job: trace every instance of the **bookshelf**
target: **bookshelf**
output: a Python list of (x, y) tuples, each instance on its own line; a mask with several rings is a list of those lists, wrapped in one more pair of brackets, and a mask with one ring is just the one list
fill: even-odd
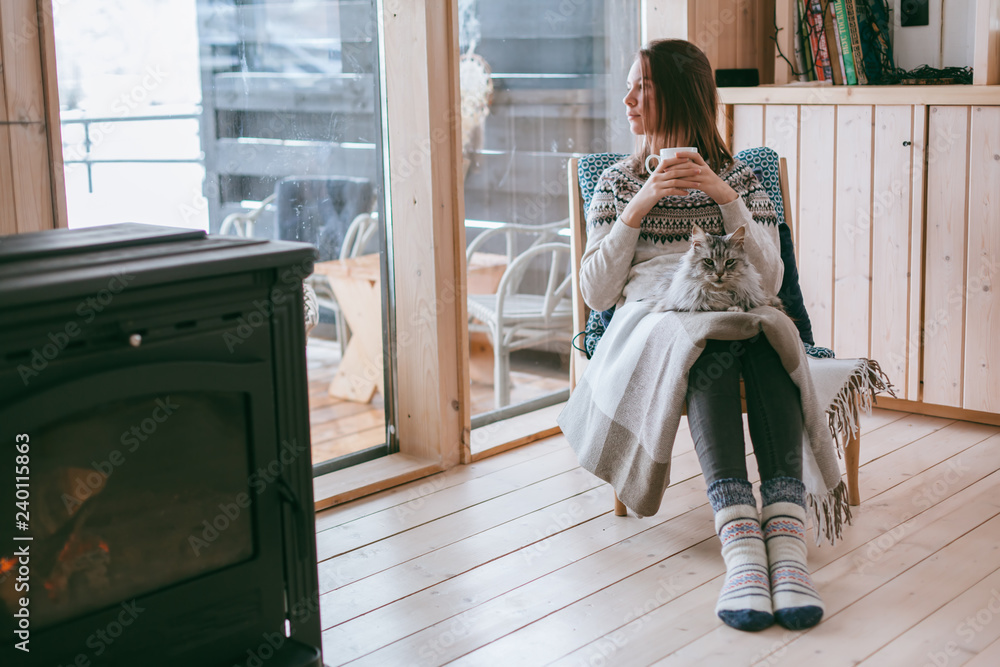
[[(1000, 0), (968, 0), (972, 10), (967, 12), (949, 11), (948, 4), (938, 0), (940, 12), (944, 13), (944, 20), (964, 21), (973, 20), (968, 32), (973, 39), (971, 64), (974, 70), (973, 85), (1000, 85)], [(794, 51), (794, 30), (797, 0), (774, 0), (775, 24), (778, 28), (777, 42), (782, 52), (790, 58)], [(773, 84), (791, 84), (796, 80), (788, 64), (780, 58), (768, 39), (761, 45), (765, 52), (774, 51), (775, 58)]]

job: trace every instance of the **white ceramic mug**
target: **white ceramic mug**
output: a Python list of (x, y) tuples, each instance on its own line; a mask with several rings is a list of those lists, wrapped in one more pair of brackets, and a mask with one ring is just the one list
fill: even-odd
[(658, 161), (674, 158), (678, 152), (687, 152), (698, 153), (697, 147), (676, 147), (674, 148), (665, 148), (661, 149), (658, 155), (654, 154), (648, 155), (645, 161), (645, 165), (647, 172), (651, 173), (655, 170), (656, 166), (650, 167), (650, 160), (654, 159)]

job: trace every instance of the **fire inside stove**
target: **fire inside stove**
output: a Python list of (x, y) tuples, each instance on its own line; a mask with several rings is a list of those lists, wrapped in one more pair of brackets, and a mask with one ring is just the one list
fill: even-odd
[[(46, 627), (87, 612), (125, 602), (147, 593), (238, 563), (253, 556), (250, 508), (244, 509), (244, 516), (226, 517), (225, 530), (218, 530), (221, 508), (232, 507), (237, 495), (249, 495), (246, 416), (242, 394), (197, 393), (169, 395), (174, 412), (146, 433), (141, 426), (165, 400), (163, 396), (148, 396), (116, 402), (60, 422), (33, 436), (33, 485), (31, 566), (32, 616), (37, 627)], [(0, 556), (0, 600), (11, 614), (19, 595), (15, 587), (18, 560), (9, 552)]]
[(54, 570), (44, 584), (49, 599), (57, 603), (67, 594), (71, 580), (77, 575), (86, 582), (84, 586), (88, 588), (102, 588), (108, 586), (108, 565), (110, 561), (110, 550), (108, 544), (100, 538), (82, 538), (72, 534), (59, 554)]

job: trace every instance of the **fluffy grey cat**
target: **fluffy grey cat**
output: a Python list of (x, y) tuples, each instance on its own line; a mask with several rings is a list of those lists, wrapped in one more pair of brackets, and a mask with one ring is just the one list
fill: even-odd
[(691, 237), (691, 247), (682, 257), (668, 284), (665, 278), (661, 295), (654, 305), (654, 311), (724, 311), (743, 312), (762, 305), (769, 305), (781, 309), (781, 299), (767, 296), (761, 286), (761, 276), (748, 259), (744, 246), (746, 228), (742, 226), (727, 236), (710, 235), (694, 224)]

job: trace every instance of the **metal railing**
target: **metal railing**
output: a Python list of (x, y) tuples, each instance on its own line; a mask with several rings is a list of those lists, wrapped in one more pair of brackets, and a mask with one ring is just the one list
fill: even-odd
[[(83, 141), (84, 155), (78, 159), (64, 159), (63, 164), (86, 164), (88, 183), (88, 192), (93, 194), (93, 173), (92, 169), (94, 164), (120, 164), (124, 163), (153, 164), (181, 163), (204, 164), (204, 157), (191, 158), (93, 158), (91, 151), (94, 145), (91, 135), (91, 126), (106, 123), (110, 124), (131, 122), (154, 121), (200, 120), (202, 115), (200, 111), (187, 113), (133, 116), (95, 117), (61, 119), (60, 126), (79, 124), (83, 125), (84, 137)], [(63, 141), (63, 149), (65, 156), (67, 144)]]

